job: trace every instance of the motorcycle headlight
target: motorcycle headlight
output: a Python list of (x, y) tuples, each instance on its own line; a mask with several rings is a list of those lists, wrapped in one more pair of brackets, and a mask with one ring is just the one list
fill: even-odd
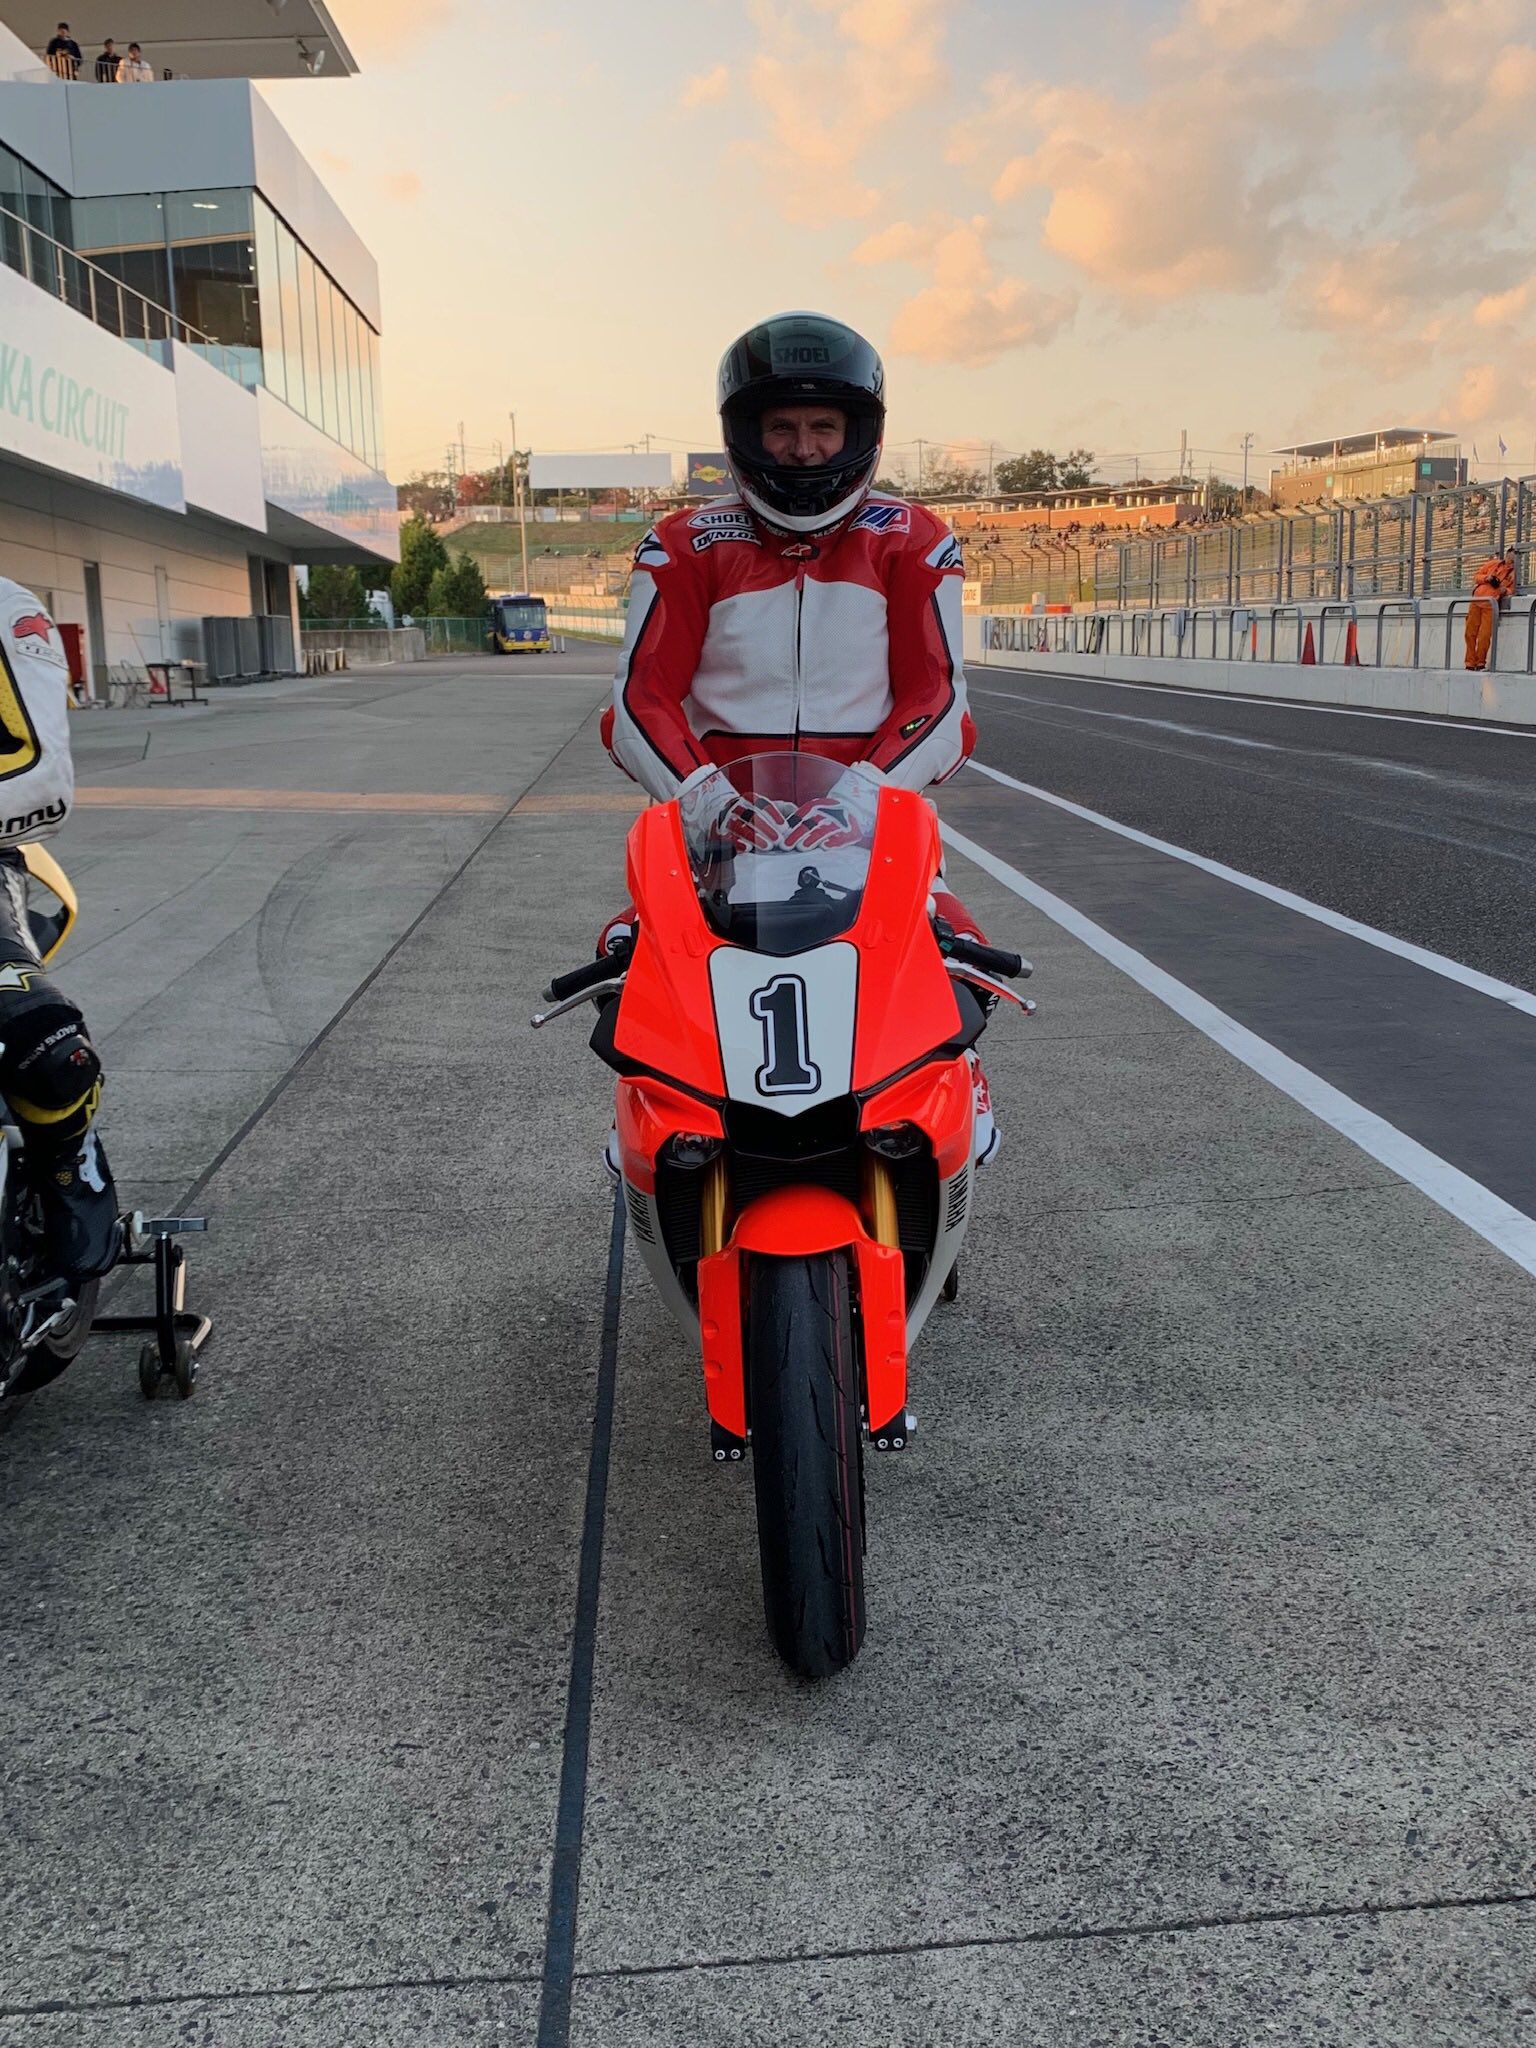
[(723, 1142), (720, 1138), (697, 1134), (677, 1134), (668, 1140), (661, 1153), (663, 1161), (682, 1170), (693, 1171), (703, 1167), (716, 1157), (722, 1149)]
[(923, 1132), (912, 1123), (897, 1123), (873, 1128), (865, 1136), (865, 1143), (875, 1152), (887, 1159), (900, 1160), (912, 1157), (921, 1151), (926, 1142)]

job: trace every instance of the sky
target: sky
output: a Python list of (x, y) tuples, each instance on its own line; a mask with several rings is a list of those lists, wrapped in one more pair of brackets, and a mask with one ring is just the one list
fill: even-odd
[(1196, 468), (1238, 478), (1249, 433), (1257, 482), (1276, 446), (1397, 424), (1457, 431), (1485, 474), (1536, 472), (1536, 239), (1536, 0), (646, 0), (574, 0), (328, 0), (361, 72), (260, 87), (380, 262), (387, 463), (394, 478), (440, 463), (461, 422), (473, 467), (511, 436), (538, 450), (717, 446), (713, 373), (726, 343), (766, 313), (805, 306), (849, 320), (887, 359), (889, 453), (910, 469), (918, 438), (985, 464), (988, 449), (1090, 447), (1104, 476), (1171, 472), (1184, 433)]

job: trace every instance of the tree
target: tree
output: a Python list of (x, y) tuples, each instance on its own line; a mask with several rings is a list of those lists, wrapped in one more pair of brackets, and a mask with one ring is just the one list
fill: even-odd
[(1095, 482), (1093, 469), (1094, 452), (1081, 448), (1074, 448), (1067, 451), (1057, 462), (1057, 488), (1064, 489), (1083, 488)]
[(430, 585), (426, 609), (432, 617), (479, 618), (485, 614), (487, 603), (486, 586), (478, 563), (466, 553), (460, 552), (456, 562), (435, 572)]
[(1095, 481), (1093, 470), (1094, 452), (1081, 448), (1070, 449), (1059, 458), (1048, 450), (1036, 448), (1023, 455), (998, 464), (995, 473), (996, 488), (1004, 493), (1038, 492), (1086, 487)]
[(420, 514), (414, 514), (402, 523), (400, 530), (401, 559), (390, 575), (389, 588), (397, 617), (426, 613), (433, 576), (449, 567), (449, 558), (443, 542), (433, 527)]
[(398, 488), (399, 505), (403, 512), (439, 520), (448, 518), (454, 510), (454, 479), (447, 470), (417, 471)]
[(300, 592), (300, 618), (344, 621), (367, 620), (372, 617), (361, 575), (357, 567), (320, 564), (308, 568), (307, 588)]
[(1048, 491), (1057, 487), (1057, 466), (1055, 457), (1046, 449), (1036, 448), (1027, 453), (998, 464), (995, 471), (996, 489), (1005, 494)]

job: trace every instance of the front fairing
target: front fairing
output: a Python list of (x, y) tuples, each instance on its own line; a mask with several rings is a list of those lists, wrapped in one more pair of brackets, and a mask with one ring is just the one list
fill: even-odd
[(856, 916), (842, 932), (797, 954), (763, 953), (726, 942), (707, 920), (676, 803), (650, 807), (638, 818), (628, 841), (628, 882), (637, 911), (637, 941), (616, 1016), (599, 1024), (597, 1047), (619, 1070), (661, 1075), (714, 1103), (733, 1101), (792, 1117), (850, 1093), (865, 1095), (951, 1046), (963, 1030), (959, 1006), (929, 923), (928, 900), (941, 852), (934, 809), (915, 792), (883, 787), (879, 799)]

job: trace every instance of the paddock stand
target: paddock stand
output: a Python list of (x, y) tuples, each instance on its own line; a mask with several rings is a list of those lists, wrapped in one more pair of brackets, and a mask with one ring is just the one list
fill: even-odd
[(154, 1265), (155, 1305), (153, 1314), (100, 1314), (93, 1318), (92, 1333), (151, 1333), (153, 1340), (141, 1346), (138, 1362), (139, 1389), (146, 1399), (155, 1399), (166, 1382), (171, 1382), (179, 1399), (191, 1398), (198, 1373), (198, 1354), (211, 1332), (211, 1320), (185, 1308), (186, 1258), (183, 1247), (175, 1241), (181, 1234), (206, 1232), (206, 1217), (147, 1218), (138, 1210), (122, 1217), (124, 1245), (118, 1266)]

